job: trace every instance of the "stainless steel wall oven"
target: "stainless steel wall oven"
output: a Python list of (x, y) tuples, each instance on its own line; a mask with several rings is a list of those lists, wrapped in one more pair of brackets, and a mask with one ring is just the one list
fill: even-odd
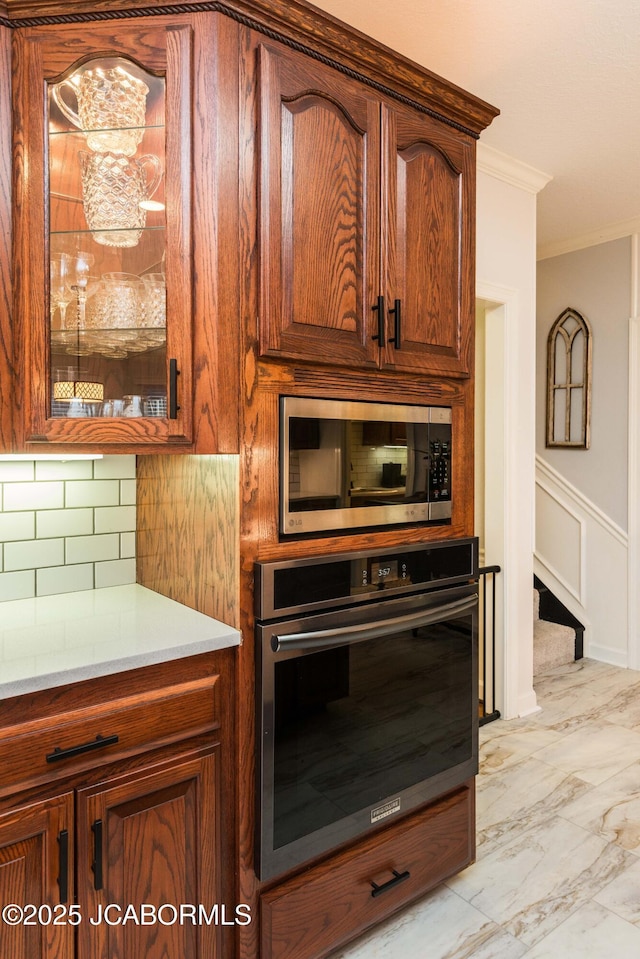
[(360, 835), (462, 784), (477, 772), (477, 541), (466, 539), (433, 544), (256, 564), (258, 731), (258, 802), (257, 875), (268, 879)]

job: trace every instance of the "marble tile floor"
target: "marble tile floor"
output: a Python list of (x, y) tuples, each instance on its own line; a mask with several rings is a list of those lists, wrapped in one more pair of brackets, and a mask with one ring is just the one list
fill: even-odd
[(477, 784), (477, 863), (334, 955), (330, 959), (518, 959), (524, 955), (529, 959), (640, 959), (640, 674), (586, 659), (557, 668), (538, 679), (536, 690), (541, 711), (525, 719), (493, 722), (480, 731), (480, 773)]

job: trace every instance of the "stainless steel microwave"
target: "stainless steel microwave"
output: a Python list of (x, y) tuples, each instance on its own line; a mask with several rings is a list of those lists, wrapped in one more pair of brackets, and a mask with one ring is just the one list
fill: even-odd
[(315, 532), (352, 530), (402, 524), (451, 522), (451, 408), (286, 396), (280, 399), (280, 530), (282, 535), (299, 535)]

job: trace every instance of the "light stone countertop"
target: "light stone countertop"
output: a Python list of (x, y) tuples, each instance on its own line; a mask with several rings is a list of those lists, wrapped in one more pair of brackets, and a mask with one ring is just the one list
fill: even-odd
[(0, 603), (0, 699), (23, 694), (238, 645), (241, 637), (238, 630), (139, 585), (125, 585)]

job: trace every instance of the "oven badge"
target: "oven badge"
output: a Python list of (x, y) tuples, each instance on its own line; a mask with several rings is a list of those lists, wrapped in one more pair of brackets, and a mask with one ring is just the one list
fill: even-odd
[(401, 805), (401, 800), (399, 796), (382, 805), (371, 809), (370, 817), (370, 821), (372, 824), (381, 820), (400, 811)]

